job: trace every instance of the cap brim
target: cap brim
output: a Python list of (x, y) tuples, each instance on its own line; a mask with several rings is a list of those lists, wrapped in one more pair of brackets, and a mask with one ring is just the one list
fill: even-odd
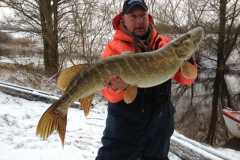
[(128, 14), (134, 6), (139, 5), (146, 11), (149, 9), (141, 3), (135, 3), (131, 5), (124, 13), (124, 14)]

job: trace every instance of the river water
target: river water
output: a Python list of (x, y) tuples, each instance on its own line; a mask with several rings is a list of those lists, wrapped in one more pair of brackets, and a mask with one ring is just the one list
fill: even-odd
[(240, 111), (240, 72), (238, 71), (226, 73), (213, 71), (214, 70), (206, 70), (202, 71), (199, 71), (197, 80), (190, 86), (184, 86), (174, 83), (172, 89), (172, 101), (176, 108), (175, 121), (175, 129), (180, 133), (187, 137), (195, 140), (199, 142), (204, 143), (216, 147), (231, 148), (240, 151), (240, 139), (234, 138), (228, 130), (223, 118), (222, 109), (227, 107), (232, 109)]

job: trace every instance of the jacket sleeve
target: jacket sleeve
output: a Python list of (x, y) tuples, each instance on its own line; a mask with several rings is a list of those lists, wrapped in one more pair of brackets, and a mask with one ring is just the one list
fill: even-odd
[[(124, 97), (125, 91), (123, 91), (119, 93), (117, 93), (117, 90), (110, 88), (111, 89), (104, 88), (102, 91), (102, 92), (104, 96), (109, 102), (114, 103), (115, 103), (119, 102), (124, 99)], [(112, 49), (111, 41), (110, 44), (107, 45), (103, 53), (102, 58), (102, 59), (105, 58), (116, 55), (120, 54), (121, 53), (116, 53), (116, 51)]]
[[(179, 70), (177, 70), (179, 71), (175, 74), (173, 79), (178, 83), (184, 85), (190, 85), (195, 82), (196, 78), (194, 79), (188, 79), (183, 76)], [(198, 68), (196, 62), (191, 58), (194, 64), (194, 66), (198, 71)]]

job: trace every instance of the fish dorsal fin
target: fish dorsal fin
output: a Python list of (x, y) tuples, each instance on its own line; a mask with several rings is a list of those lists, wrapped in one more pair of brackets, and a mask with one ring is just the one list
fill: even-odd
[(79, 99), (79, 101), (82, 106), (84, 111), (85, 117), (87, 117), (90, 111), (91, 105), (93, 100), (94, 94), (91, 95), (85, 98), (81, 99)]
[(128, 104), (132, 102), (136, 97), (138, 90), (137, 86), (135, 86), (129, 85), (126, 90), (124, 97), (124, 101)]
[(63, 90), (67, 90), (66, 89), (70, 84), (73, 78), (77, 76), (81, 70), (82, 71), (88, 64), (81, 64), (79, 65), (73, 66), (69, 68), (68, 68), (61, 73), (58, 79), (57, 84), (58, 87)]
[(181, 68), (181, 72), (184, 77), (188, 79), (195, 79), (197, 76), (197, 70), (194, 66), (194, 65), (187, 61), (185, 61), (185, 62)]

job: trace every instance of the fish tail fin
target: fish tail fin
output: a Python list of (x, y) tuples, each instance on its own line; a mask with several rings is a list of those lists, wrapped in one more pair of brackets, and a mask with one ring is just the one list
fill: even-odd
[(55, 129), (58, 133), (62, 143), (62, 147), (64, 148), (64, 144), (65, 136), (67, 121), (67, 114), (64, 115), (56, 111), (56, 109), (59, 103), (59, 101), (57, 101), (52, 105), (47, 109), (47, 110), (42, 116), (38, 124), (36, 131), (36, 135), (38, 135), (42, 138), (46, 139), (47, 138), (52, 134)]

